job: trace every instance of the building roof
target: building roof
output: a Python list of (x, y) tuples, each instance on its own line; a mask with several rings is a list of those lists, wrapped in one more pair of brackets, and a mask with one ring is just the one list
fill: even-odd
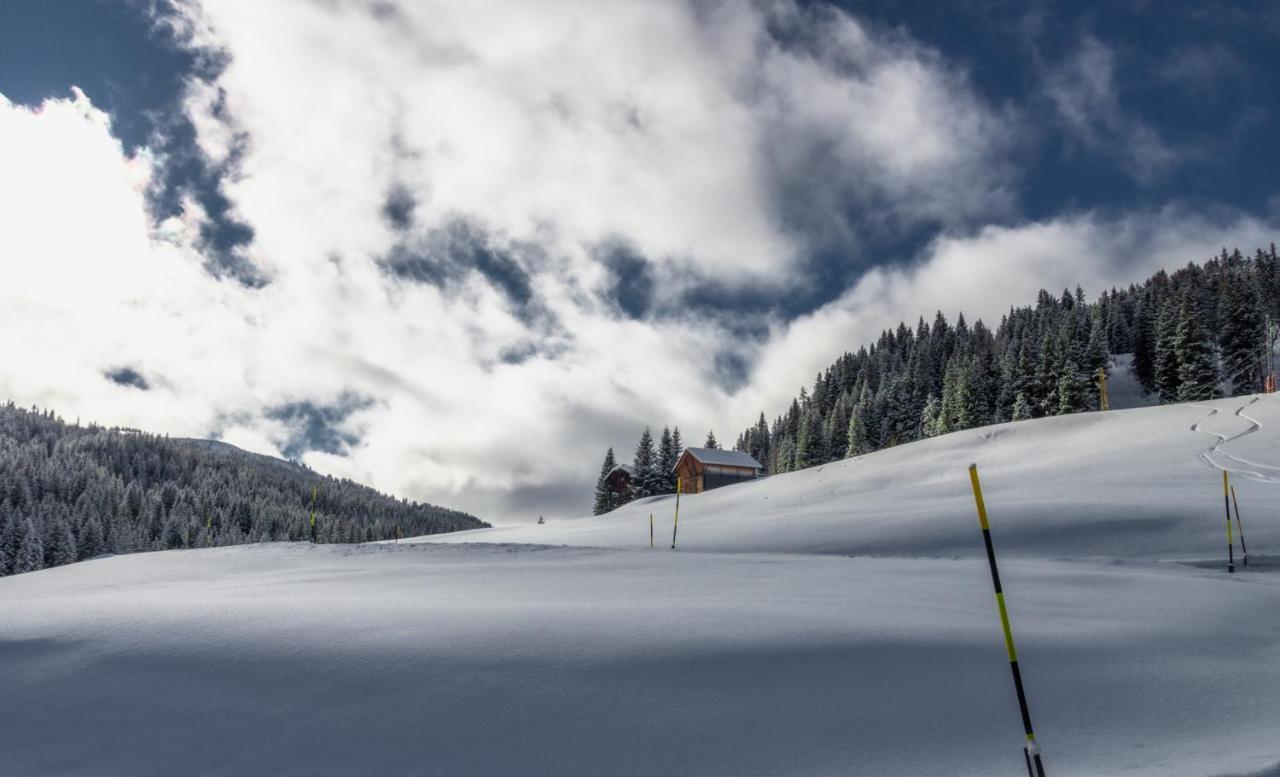
[(745, 452), (719, 449), (697, 448), (685, 448), (684, 454), (688, 454), (704, 464), (711, 465), (763, 469), (763, 465)]
[(625, 472), (629, 477), (634, 477), (635, 471), (633, 465), (623, 464), (618, 464), (606, 474), (606, 478), (611, 477), (618, 472)]

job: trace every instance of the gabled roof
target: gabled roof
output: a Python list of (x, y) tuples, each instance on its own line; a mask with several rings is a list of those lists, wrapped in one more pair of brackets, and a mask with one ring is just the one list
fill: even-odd
[(629, 476), (633, 477), (635, 473), (634, 467), (632, 465), (624, 464), (618, 464), (607, 473), (606, 477), (610, 477), (619, 471), (624, 472)]
[(712, 465), (763, 469), (762, 465), (751, 456), (744, 452), (720, 449), (694, 448), (690, 447), (685, 449), (681, 457), (686, 454), (707, 465)]

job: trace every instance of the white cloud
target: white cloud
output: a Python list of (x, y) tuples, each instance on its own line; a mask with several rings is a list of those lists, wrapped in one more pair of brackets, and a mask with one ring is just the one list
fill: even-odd
[[(205, 273), (195, 237), (205, 215), (191, 202), (181, 218), (154, 224), (144, 200), (159, 163), (146, 150), (128, 156), (86, 96), (47, 101), (38, 112), (0, 101), (0, 268), (0, 348), (11, 367), (0, 371), (0, 395), (53, 407), (67, 415), (188, 435), (217, 434), (250, 449), (275, 454), (298, 432), (296, 419), (271, 411), (291, 403), (352, 404), (338, 431), (358, 441), (349, 450), (308, 455), (310, 465), (404, 495), (473, 510), (494, 521), (586, 510), (593, 470), (609, 444), (625, 458), (642, 424), (677, 423), (694, 442), (711, 426), (727, 441), (762, 408), (772, 415), (814, 371), (901, 319), (962, 306), (972, 314), (1030, 299), (1037, 287), (1140, 277), (1149, 267), (1126, 256), (1201, 259), (1200, 243), (1247, 242), (1266, 226), (1228, 216), (1214, 220), (1164, 212), (1117, 220), (1088, 215), (1014, 227), (982, 227), (983, 217), (1006, 212), (1013, 182), (1001, 148), (1017, 136), (1016, 120), (978, 100), (961, 72), (901, 34), (872, 30), (837, 12), (792, 5), (644, 3), (253, 3), (228, 0), (170, 18), (195, 45), (226, 49), (230, 62), (214, 83), (193, 82), (187, 103), (203, 150), (215, 163), (235, 160), (224, 191), (256, 237), (246, 253), (272, 280), (257, 290)], [(714, 320), (628, 320), (601, 296), (608, 279), (592, 248), (618, 239), (648, 257), (659, 294), (745, 269), (752, 282), (785, 294), (812, 240), (856, 246), (861, 230), (935, 223), (948, 227), (912, 271), (877, 270), (834, 303), (790, 324), (775, 322), (767, 343), (744, 342)], [(381, 264), (394, 249), (440, 251), (441, 232), (463, 220), (510, 264), (489, 274), (445, 261), (446, 282), (435, 285), (395, 277)], [(761, 357), (746, 386), (732, 394), (714, 382), (714, 357), (725, 349)], [(382, 213), (393, 189), (414, 202), (412, 228), (397, 232)], [(152, 386), (148, 391), (116, 385), (102, 373), (118, 366), (138, 369)], [(501, 271), (529, 287), (530, 305), (515, 303), (492, 278)]]
[[(819, 227), (852, 238), (865, 223), (928, 220), (950, 222), (1009, 206), (1009, 169), (1001, 160), (1012, 122), (976, 99), (963, 74), (900, 34), (876, 36), (850, 17), (830, 9), (801, 11), (789, 2), (762, 6), (739, 3), (521, 2), (367, 4), (286, 1), (183, 4), (186, 36), (198, 48), (225, 51), (231, 59), (215, 86), (195, 84), (188, 105), (209, 156), (222, 160), (240, 131), (249, 139), (241, 174), (226, 191), (258, 231), (258, 252), (270, 263), (294, 266), (332, 254), (363, 255), (385, 252), (391, 238), (377, 216), (390, 187), (403, 186), (417, 195), (419, 227), (434, 228), (461, 214), (510, 240), (537, 242), (572, 257), (589, 245), (620, 236), (678, 278), (691, 272), (723, 281), (784, 278)], [(785, 29), (788, 44), (779, 43), (769, 27)]]

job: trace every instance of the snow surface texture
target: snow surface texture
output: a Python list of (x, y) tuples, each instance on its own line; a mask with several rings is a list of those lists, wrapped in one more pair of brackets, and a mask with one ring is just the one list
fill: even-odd
[[(653, 499), (604, 516), (366, 546), (267, 545), (112, 557), (0, 580), (0, 775), (195, 775), (1022, 775), (1022, 734), (966, 474), (969, 461), (979, 463), (1030, 703), (1049, 773), (1057, 777), (1116, 774), (1221, 777), (1280, 776), (1280, 528), (1273, 512), (1280, 480), (1280, 398), (1265, 397), (1047, 419), (955, 434), (799, 473), (681, 499), (679, 552), (669, 550), (673, 499)], [(1235, 473), (1252, 558), (1248, 569), (1226, 576), (1220, 469)], [(658, 549), (648, 550), (648, 513), (656, 516)]]

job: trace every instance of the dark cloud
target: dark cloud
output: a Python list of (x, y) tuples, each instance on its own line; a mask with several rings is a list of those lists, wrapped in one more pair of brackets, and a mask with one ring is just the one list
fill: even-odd
[(718, 385), (728, 393), (732, 394), (747, 384), (750, 374), (751, 362), (744, 354), (731, 350), (723, 350), (715, 354), (713, 358), (713, 365), (714, 377)]
[(144, 391), (149, 390), (150, 384), (142, 374), (133, 368), (125, 366), (111, 369), (104, 371), (103, 375), (109, 380), (119, 385), (139, 389)]
[(610, 272), (610, 283), (606, 291), (606, 297), (614, 306), (630, 318), (642, 319), (650, 312), (654, 290), (654, 282), (649, 263), (626, 242), (618, 240), (609, 242), (596, 248), (592, 253)]
[(305, 400), (286, 403), (269, 408), (264, 414), (267, 418), (282, 422), (289, 428), (289, 435), (281, 446), (281, 451), (287, 458), (296, 459), (311, 450), (340, 455), (346, 454), (351, 446), (359, 443), (359, 437), (339, 428), (355, 412), (372, 406), (375, 402), (370, 398), (348, 393), (331, 404), (320, 404)]
[(416, 199), (411, 191), (405, 187), (395, 187), (388, 194), (381, 213), (389, 226), (398, 231), (406, 231), (413, 226), (414, 214), (417, 203)]
[(456, 220), (445, 227), (434, 230), (421, 238), (408, 237), (394, 248), (382, 263), (385, 269), (396, 277), (445, 288), (464, 279), (470, 272), (478, 273), (507, 298), (516, 314), (526, 323), (547, 323), (547, 313), (534, 296), (531, 274), (523, 267), (515, 253), (523, 247), (501, 245), (479, 228), (463, 220)]

